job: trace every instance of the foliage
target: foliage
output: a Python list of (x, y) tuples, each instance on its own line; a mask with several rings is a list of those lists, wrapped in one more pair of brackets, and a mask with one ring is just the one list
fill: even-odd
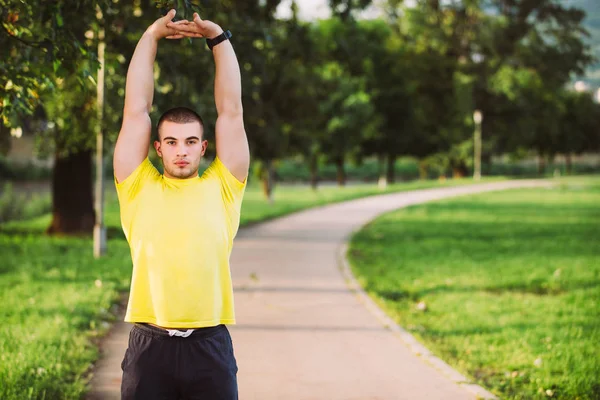
[(0, 86), (3, 90), (0, 99), (1, 122), (6, 126), (18, 125), (19, 117), (32, 114), (41, 99), (42, 92), (54, 90), (56, 80), (71, 75), (75, 72), (76, 65), (72, 60), (86, 60), (90, 65), (75, 76), (80, 84), (86, 80), (98, 66), (95, 54), (82, 41), (83, 33), (74, 22), (78, 20), (82, 14), (95, 15), (96, 6), (107, 2), (95, 0), (85, 0), (74, 3), (61, 0), (50, 2), (26, 2), (15, 0), (0, 0), (1, 13), (0, 20)]
[(580, 154), (587, 151), (600, 151), (600, 105), (594, 102), (590, 96), (585, 93), (569, 92), (561, 92), (561, 111), (559, 115), (559, 130), (555, 140), (556, 148), (562, 152)]
[(48, 195), (43, 193), (28, 195), (16, 192), (11, 183), (5, 183), (0, 191), (0, 224), (13, 220), (30, 219), (44, 214), (50, 211), (51, 207), (50, 199)]
[(39, 166), (31, 162), (25, 163), (11, 162), (7, 159), (1, 156), (0, 157), (0, 181), (4, 180), (9, 181), (23, 181), (46, 180), (51, 176), (51, 172), (49, 168), (45, 166)]
[[(444, 167), (466, 171), (473, 162), (466, 143), (473, 137), (472, 109), (483, 110), (484, 155), (533, 150), (544, 156), (598, 149), (600, 129), (593, 127), (599, 112), (588, 100), (575, 102), (564, 88), (573, 75), (579, 74), (592, 62), (583, 27), (584, 13), (557, 0), (499, 1), (488, 3), (466, 1), (444, 2), (419, 0), (412, 4), (391, 0), (379, 3), (385, 11), (385, 17), (370, 21), (357, 19), (357, 12), (370, 5), (370, 0), (330, 0), (334, 17), (326, 21), (302, 22), (297, 17), (297, 5), (292, 1), (292, 17), (281, 21), (274, 17), (281, 0), (213, 2), (196, 0), (82, 1), (70, 8), (64, 0), (53, 2), (26, 2), (3, 0), (0, 36), (0, 88), (4, 123), (0, 125), (0, 146), (4, 146), (11, 126), (22, 126), (26, 134), (36, 134), (40, 152), (61, 157), (95, 147), (96, 128), (102, 125), (108, 144), (114, 143), (120, 128), (127, 67), (141, 33), (170, 7), (178, 9), (177, 17), (190, 19), (194, 10), (234, 32), (232, 40), (241, 66), (246, 129), (253, 158), (265, 166), (298, 153), (312, 166), (324, 159), (361, 161), (372, 154), (393, 165), (395, 157), (407, 155), (431, 162), (439, 159)], [(214, 152), (214, 126), (216, 115), (213, 96), (214, 63), (201, 38), (160, 42), (157, 57), (153, 120), (173, 106), (190, 106), (205, 118), (210, 153)], [(96, 54), (100, 31), (105, 30), (105, 105), (103, 121), (97, 121), (95, 76), (98, 65)]]

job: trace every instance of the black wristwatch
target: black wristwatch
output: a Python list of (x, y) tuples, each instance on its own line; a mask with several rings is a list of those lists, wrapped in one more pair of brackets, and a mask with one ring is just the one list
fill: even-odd
[(212, 51), (213, 47), (222, 42), (231, 38), (232, 36), (231, 32), (228, 29), (221, 34), (215, 37), (216, 38), (208, 39), (207, 37), (206, 41), (208, 48)]

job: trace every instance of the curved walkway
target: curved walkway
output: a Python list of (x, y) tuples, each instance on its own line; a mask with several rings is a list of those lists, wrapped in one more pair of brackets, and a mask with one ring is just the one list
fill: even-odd
[[(339, 256), (345, 242), (353, 232), (382, 213), (414, 204), (466, 194), (525, 187), (548, 186), (548, 182), (523, 180), (387, 194), (312, 209), (240, 230), (235, 242), (231, 262), (235, 293), (237, 324), (230, 327), (239, 368), (238, 376), (240, 400), (292, 400), (441, 399), (446, 400), (461, 399), (494, 398), (491, 394), (470, 382), (431, 354), (408, 334), (388, 320), (356, 286)], [(104, 342), (104, 355), (95, 368), (90, 399), (118, 399), (121, 373), (120, 364), (126, 348), (130, 325), (118, 322)]]

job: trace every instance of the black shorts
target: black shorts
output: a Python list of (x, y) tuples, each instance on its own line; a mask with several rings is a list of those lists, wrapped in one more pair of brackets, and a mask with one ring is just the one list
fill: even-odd
[(147, 400), (159, 399), (164, 400), (200, 400), (238, 400), (237, 379), (236, 375), (238, 370), (235, 358), (230, 334), (225, 325), (197, 329), (188, 337), (169, 336), (168, 331), (146, 324), (135, 324), (130, 333), (128, 346), (122, 364), (123, 375), (121, 387), (121, 399), (126, 400), (140, 399)]

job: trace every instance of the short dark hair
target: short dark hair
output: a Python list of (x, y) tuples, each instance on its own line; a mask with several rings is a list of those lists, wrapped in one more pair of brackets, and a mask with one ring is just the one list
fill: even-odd
[(160, 140), (159, 130), (161, 126), (164, 121), (168, 121), (177, 123), (182, 124), (194, 122), (198, 122), (203, 128), (204, 124), (202, 119), (199, 114), (192, 110), (186, 107), (176, 107), (168, 110), (161, 115), (157, 124), (157, 139)]

